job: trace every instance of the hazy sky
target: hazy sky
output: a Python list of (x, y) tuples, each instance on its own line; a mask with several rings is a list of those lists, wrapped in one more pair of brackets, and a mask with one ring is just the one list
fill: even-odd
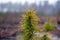
[(29, 4), (34, 3), (39, 4), (40, 1), (43, 2), (43, 1), (47, 1), (51, 4), (57, 3), (56, 2), (57, 0), (0, 0), (0, 3), (5, 3), (9, 2), (16, 3), (22, 3), (23, 4), (27, 1)]

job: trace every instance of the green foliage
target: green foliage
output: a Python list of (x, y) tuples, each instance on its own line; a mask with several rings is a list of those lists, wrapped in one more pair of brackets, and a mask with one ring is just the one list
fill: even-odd
[(25, 39), (23, 40), (32, 40), (33, 33), (34, 29), (32, 26), (31, 21), (31, 16), (29, 16), (25, 23), (26, 23), (25, 34), (26, 32), (25, 37)]
[(0, 12), (0, 24), (5, 22), (4, 17), (5, 19), (4, 14), (3, 12)]
[(33, 37), (34, 33), (33, 33), (35, 29), (35, 26), (37, 29), (37, 19), (36, 21), (37, 17), (34, 11), (35, 10), (27, 10), (25, 16), (24, 14), (23, 24), (22, 25), (25, 33), (24, 38), (24, 40), (33, 40)]
[(43, 37), (42, 36), (40, 40), (50, 40), (50, 37), (49, 39), (48, 35), (45, 34)]
[(60, 16), (60, 10), (58, 10), (57, 13), (58, 16)]
[(50, 18), (48, 18), (47, 22), (45, 22), (44, 26), (44, 30), (49, 31), (53, 31), (55, 28), (54, 23), (52, 23), (50, 22)]
[(49, 24), (50, 23), (46, 23), (44, 24), (44, 28), (46, 31), (50, 31), (54, 30), (54, 26)]
[(4, 16), (4, 13), (2, 12), (0, 12), (0, 16)]

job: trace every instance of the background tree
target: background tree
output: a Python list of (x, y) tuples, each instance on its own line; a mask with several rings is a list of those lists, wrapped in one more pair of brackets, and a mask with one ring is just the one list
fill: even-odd
[(44, 25), (44, 30), (47, 31), (53, 31), (55, 28), (54, 24), (50, 22), (50, 18), (48, 16), (47, 20)]
[(60, 10), (58, 10), (56, 14), (58, 16), (60, 16)]

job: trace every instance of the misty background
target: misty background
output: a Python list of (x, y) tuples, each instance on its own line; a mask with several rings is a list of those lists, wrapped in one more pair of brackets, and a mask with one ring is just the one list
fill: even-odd
[(42, 13), (46, 14), (50, 14), (48, 15), (53, 14), (58, 14), (56, 13), (60, 12), (60, 1), (58, 0), (58, 2), (57, 0), (55, 4), (49, 4), (49, 2), (47, 1), (43, 1), (43, 4), (40, 0), (39, 5), (35, 4), (37, 3), (33, 3), (29, 4), (28, 2), (23, 3), (25, 4), (19, 3), (14, 3), (10, 2), (4, 3), (0, 3), (0, 12), (25, 12), (23, 11), (27, 8), (33, 8), (38, 12), (36, 13), (40, 13), (44, 14)]

